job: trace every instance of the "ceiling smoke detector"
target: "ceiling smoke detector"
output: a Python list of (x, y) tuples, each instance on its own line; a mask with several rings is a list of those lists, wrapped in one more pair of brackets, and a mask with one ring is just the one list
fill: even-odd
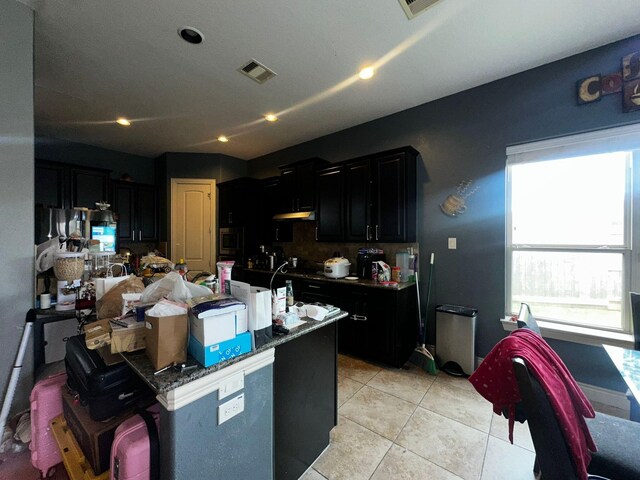
[(247, 76), (258, 83), (261, 84), (273, 77), (277, 75), (277, 74), (259, 62), (254, 59), (251, 60), (238, 69), (239, 72)]
[(410, 21), (412, 19), (432, 6), (440, 0), (398, 0)]

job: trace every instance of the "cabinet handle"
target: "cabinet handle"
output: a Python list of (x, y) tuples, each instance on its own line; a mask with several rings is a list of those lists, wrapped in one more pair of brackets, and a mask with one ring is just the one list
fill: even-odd
[(371, 239), (370, 232), (370, 225), (367, 225), (366, 228), (366, 239), (367, 241)]
[(140, 242), (142, 239), (142, 232), (143, 231), (139, 230), (139, 236), (138, 238)]
[(350, 319), (356, 321), (366, 321), (368, 320), (367, 316), (354, 314), (354, 315), (351, 316)]
[(228, 223), (231, 224), (232, 222), (232, 212), (229, 212), (228, 215)]
[(135, 230), (132, 229), (132, 241), (135, 241)]
[(297, 211), (300, 211), (300, 200), (298, 197), (297, 202)]
[(379, 234), (379, 225), (376, 225), (375, 228), (375, 240), (378, 240)]
[(276, 228), (275, 233), (275, 240), (278, 241), (279, 239), (279, 228)]
[(291, 200), (291, 210), (292, 212), (295, 211), (295, 200), (293, 197)]
[(320, 289), (321, 287), (321, 286), (309, 284), (308, 286), (307, 284), (308, 288), (316, 289)]
[(315, 240), (318, 241), (318, 226), (316, 226), (315, 229)]

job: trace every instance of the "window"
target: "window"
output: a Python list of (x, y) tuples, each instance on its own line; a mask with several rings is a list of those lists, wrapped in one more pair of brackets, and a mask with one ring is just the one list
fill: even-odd
[(633, 173), (634, 155), (640, 159), (640, 129), (637, 125), (507, 148), (507, 193), (506, 312), (518, 313), (521, 302), (528, 302), (537, 318), (557, 324), (585, 327), (602, 331), (627, 333), (632, 332), (628, 292), (637, 286), (632, 269), (633, 236)]

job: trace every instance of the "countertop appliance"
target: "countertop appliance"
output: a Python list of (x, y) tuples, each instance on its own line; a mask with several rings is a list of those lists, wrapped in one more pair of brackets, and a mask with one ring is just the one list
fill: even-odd
[(364, 279), (372, 279), (372, 262), (377, 261), (386, 261), (385, 254), (380, 251), (378, 252), (371, 251), (371, 249), (360, 249), (360, 250), (357, 256), (356, 265), (356, 272), (358, 277)]
[(329, 259), (324, 262), (324, 273), (325, 277), (332, 278), (341, 278), (345, 277), (349, 275), (349, 269), (351, 264), (346, 258), (342, 257), (334, 257)]

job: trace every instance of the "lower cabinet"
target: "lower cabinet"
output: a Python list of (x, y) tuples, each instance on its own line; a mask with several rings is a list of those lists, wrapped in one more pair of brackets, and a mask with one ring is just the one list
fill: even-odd
[[(349, 316), (338, 322), (338, 345), (340, 353), (345, 353), (380, 362), (397, 367), (402, 367), (409, 358), (416, 345), (418, 328), (417, 300), (415, 284), (399, 289), (383, 288), (375, 286), (368, 287), (329, 280), (305, 278), (297, 275), (288, 276), (279, 273), (273, 279), (273, 288), (284, 286), (286, 278), (292, 280), (295, 298), (304, 302), (319, 302), (335, 305), (348, 312)], [(253, 270), (245, 270), (245, 281), (253, 285), (269, 287), (271, 273)]]

